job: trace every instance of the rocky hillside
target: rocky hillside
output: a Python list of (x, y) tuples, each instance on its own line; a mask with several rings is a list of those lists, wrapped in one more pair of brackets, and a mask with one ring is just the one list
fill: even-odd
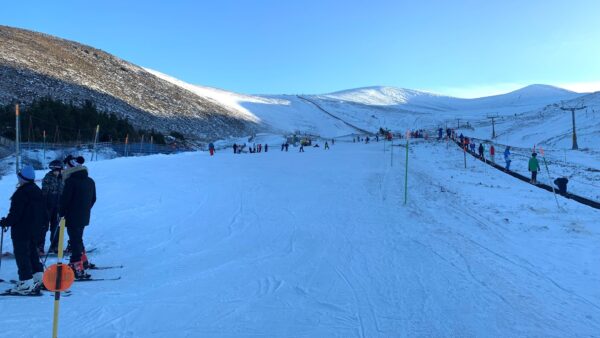
[(8, 104), (16, 101), (26, 104), (37, 98), (47, 96), (67, 102), (81, 103), (91, 99), (101, 111), (112, 112), (129, 118), (134, 125), (147, 129), (153, 128), (163, 132), (177, 131), (193, 139), (200, 140), (207, 140), (234, 135), (247, 135), (263, 128), (252, 117), (200, 96), (157, 77), (142, 68), (100, 50), (88, 46), (43, 34), (4, 26), (0, 26), (0, 104)]

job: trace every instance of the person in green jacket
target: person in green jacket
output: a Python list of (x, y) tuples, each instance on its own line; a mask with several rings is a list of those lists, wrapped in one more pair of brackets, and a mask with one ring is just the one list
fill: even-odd
[(531, 183), (533, 184), (537, 184), (537, 173), (540, 169), (539, 162), (537, 158), (537, 153), (532, 153), (532, 156), (529, 161), (528, 168), (531, 173)]

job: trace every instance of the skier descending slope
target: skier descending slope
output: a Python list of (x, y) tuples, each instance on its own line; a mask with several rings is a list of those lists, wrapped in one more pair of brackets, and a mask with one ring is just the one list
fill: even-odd
[(39, 259), (37, 246), (42, 227), (47, 223), (45, 208), (41, 189), (34, 183), (35, 179), (35, 170), (29, 165), (24, 167), (18, 174), (18, 186), (11, 198), (11, 204), (9, 213), (7, 217), (0, 220), (0, 224), (4, 232), (6, 227), (11, 227), (11, 236), (18, 270), (19, 282), (11, 289), (7, 292), (22, 295), (38, 294), (41, 286), (43, 273), (43, 267)]
[(82, 157), (74, 158), (70, 155), (64, 160), (70, 168), (66, 170), (64, 174), (65, 182), (63, 193), (60, 201), (60, 216), (65, 218), (67, 231), (72, 251), (69, 264), (75, 272), (75, 279), (86, 279), (92, 277), (84, 271), (88, 264), (83, 245), (83, 234), (85, 226), (89, 225), (90, 215), (91, 210), (96, 200), (96, 193), (95, 182), (89, 177), (87, 168), (83, 166), (84, 160)]

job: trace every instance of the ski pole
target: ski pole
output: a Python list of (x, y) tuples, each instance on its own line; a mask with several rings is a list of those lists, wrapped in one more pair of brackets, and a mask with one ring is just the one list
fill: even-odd
[[(59, 229), (55, 229), (54, 233), (51, 237), (51, 246), (52, 248), (52, 243), (54, 243), (54, 242), (59, 231), (58, 231)], [(48, 250), (48, 251), (46, 254), (42, 263), (45, 268), (46, 266), (46, 262), (49, 256), (50, 252), (50, 250)], [(57, 218), (58, 223), (60, 222), (58, 219), (58, 215)], [(57, 224), (57, 228), (58, 228), (58, 224)]]

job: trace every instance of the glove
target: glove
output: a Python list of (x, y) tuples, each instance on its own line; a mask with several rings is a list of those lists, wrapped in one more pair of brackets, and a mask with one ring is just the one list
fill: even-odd
[(0, 226), (2, 227), (2, 231), (6, 232), (8, 229), (9, 225), (8, 225), (5, 217), (2, 217), (0, 220)]

